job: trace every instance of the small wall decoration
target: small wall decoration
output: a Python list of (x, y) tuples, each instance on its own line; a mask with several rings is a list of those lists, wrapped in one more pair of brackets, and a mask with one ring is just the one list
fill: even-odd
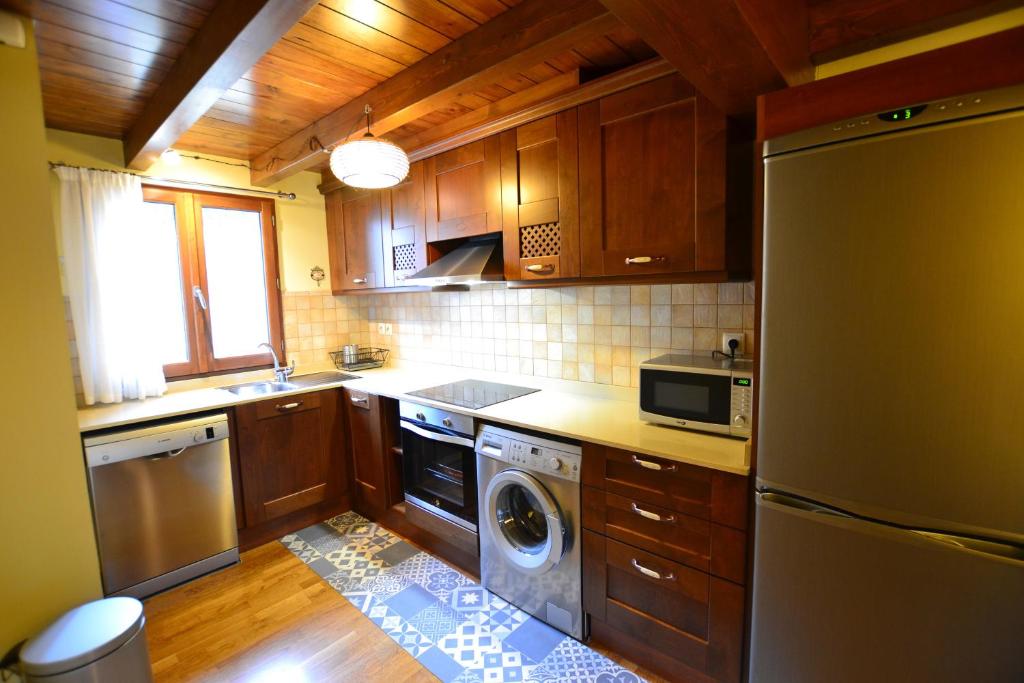
[(318, 287), (321, 287), (320, 283), (325, 279), (326, 275), (324, 269), (319, 266), (314, 266), (310, 272), (310, 276), (312, 280), (316, 282)]

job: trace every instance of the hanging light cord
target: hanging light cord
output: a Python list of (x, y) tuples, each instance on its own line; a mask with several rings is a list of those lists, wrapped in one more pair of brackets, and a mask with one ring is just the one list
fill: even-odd
[[(370, 128), (370, 118), (372, 111), (372, 107), (366, 103), (362, 114), (352, 120), (353, 122), (345, 136), (343, 142), (349, 139), (362, 118), (366, 116), (367, 134), (372, 135)], [(260, 168), (251, 169), (256, 172), (265, 172), (270, 170), (280, 162), (290, 162), (299, 158), (304, 152), (300, 151), (291, 157), (287, 159), (275, 156), (270, 159), (264, 167)], [(309, 138), (307, 145), (308, 149), (313, 152), (321, 152), (329, 155), (335, 147), (328, 147), (323, 144), (315, 134)]]

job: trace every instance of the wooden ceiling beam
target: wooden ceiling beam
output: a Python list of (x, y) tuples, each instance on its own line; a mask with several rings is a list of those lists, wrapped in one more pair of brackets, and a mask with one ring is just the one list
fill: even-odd
[(145, 170), (169, 147), (191, 128), (221, 96), (229, 88), (315, 4), (317, 0), (221, 0), (188, 44), (123, 138), (125, 161), (130, 169)]
[(614, 0), (600, 0), (603, 4), (670, 63), (703, 94), (725, 113), (731, 115), (748, 114), (754, 112), (757, 95), (811, 80), (814, 72), (808, 55), (806, 13), (801, 0)]
[(622, 25), (596, 0), (526, 0), (449, 44), (250, 160), (252, 185), (267, 186), (297, 172), (319, 165), (323, 160), (323, 149), (343, 143), (350, 134), (362, 135), (358, 129), (365, 103), (373, 107), (373, 133), (382, 135), (440, 108), (457, 97), (514, 75), (580, 43), (612, 31)]

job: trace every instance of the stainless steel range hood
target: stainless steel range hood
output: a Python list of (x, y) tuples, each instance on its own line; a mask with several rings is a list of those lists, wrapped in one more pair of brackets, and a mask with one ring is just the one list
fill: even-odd
[(405, 279), (403, 285), (441, 287), (452, 285), (468, 285), (489, 282), (504, 281), (500, 236), (486, 236), (478, 238), (472, 238), (420, 271)]

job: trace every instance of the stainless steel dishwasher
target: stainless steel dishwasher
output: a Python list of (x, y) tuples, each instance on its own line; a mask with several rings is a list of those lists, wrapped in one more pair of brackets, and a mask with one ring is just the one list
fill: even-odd
[(84, 443), (105, 595), (146, 597), (239, 560), (227, 417), (223, 413), (86, 437)]

